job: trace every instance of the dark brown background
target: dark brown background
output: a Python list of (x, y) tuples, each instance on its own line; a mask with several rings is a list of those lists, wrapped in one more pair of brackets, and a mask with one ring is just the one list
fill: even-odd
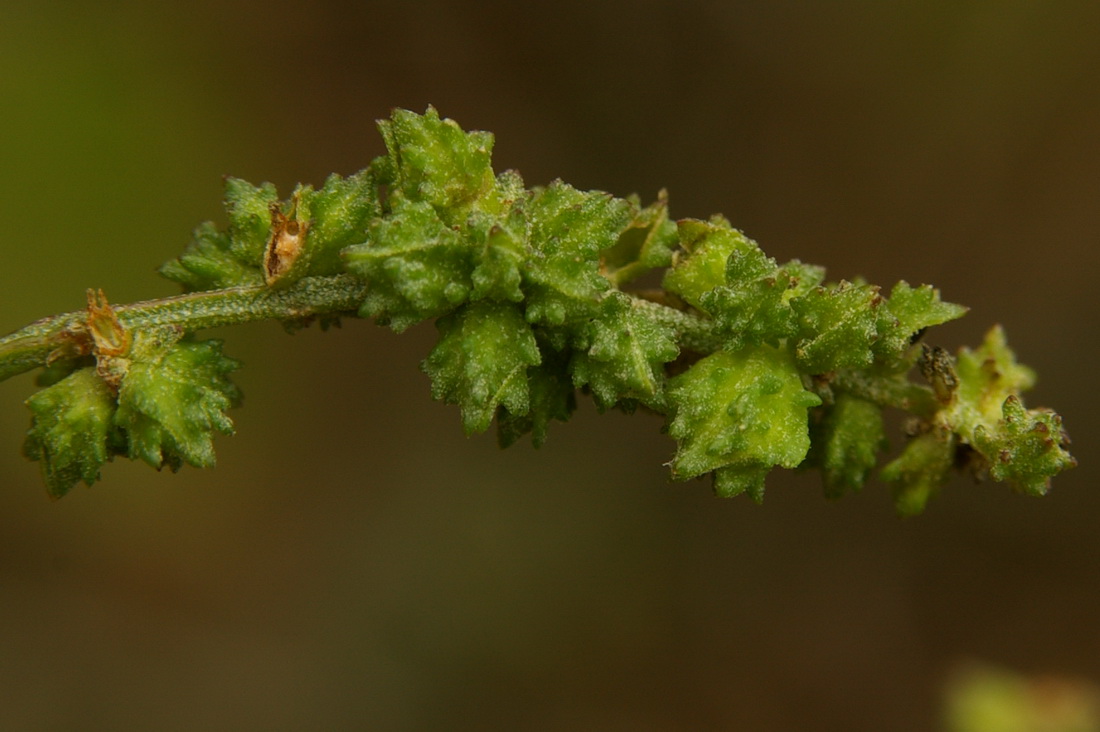
[(1100, 679), (1100, 498), (1097, 494), (1096, 282), (1100, 186), (1100, 6), (1093, 2), (576, 2), (540, 3), (200, 2), (37, 3), (6, 6), (0, 30), (0, 189), (3, 202), (0, 332), (82, 304), (84, 287), (100, 286), (117, 302), (175, 292), (152, 271), (183, 248), (193, 224), (219, 215), (220, 176), (226, 173), (281, 186), (355, 171), (383, 149), (372, 122), (397, 105), (420, 110), (430, 103), (465, 126), (495, 131), (497, 168), (517, 167), (531, 184), (560, 177), (577, 186), (650, 196), (667, 186), (676, 217), (725, 213), (774, 256), (826, 264), (832, 276), (937, 283), (946, 298), (973, 306), (969, 317), (933, 335), (939, 345), (975, 344), (995, 321), (1042, 380), (1028, 401), (1060, 409), (1082, 464), (1041, 501), (956, 480), (919, 520), (896, 520), (882, 483), (835, 504), (823, 500), (815, 474), (771, 477), (765, 506), (712, 499), (705, 483), (671, 484), (663, 465), (672, 450), (655, 417), (596, 414), (589, 403), (538, 452), (523, 444), (501, 453), (490, 435), (464, 439), (456, 409), (433, 403), (418, 365), (434, 338), (431, 325), (398, 336), (364, 322), (288, 337), (273, 323), (227, 330), (227, 352), (246, 361), (237, 437), (218, 440), (219, 468), (163, 475), (125, 461), (105, 467), (102, 484), (51, 504), (34, 465), (19, 458), (30, 376), (0, 384), (0, 726), (11, 729), (278, 729), (927, 730), (936, 728), (941, 686), (956, 664), (975, 658), (1020, 671)]

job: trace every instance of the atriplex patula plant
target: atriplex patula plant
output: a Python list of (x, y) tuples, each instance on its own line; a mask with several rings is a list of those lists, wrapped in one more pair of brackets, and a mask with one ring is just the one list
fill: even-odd
[[(264, 319), (279, 319), (290, 328), (347, 317), (373, 318), (397, 331), (434, 318), (440, 339), (423, 363), (435, 398), (459, 405), (466, 433), (484, 432), (495, 418), (502, 446), (530, 433), (536, 447), (545, 441), (550, 421), (569, 419), (578, 389), (592, 395), (599, 409), (643, 410), (664, 415), (677, 447), (670, 464), (676, 480), (711, 475), (718, 495), (763, 497), (765, 475), (774, 467), (819, 467), (829, 497), (862, 488), (886, 446), (882, 410), (887, 406), (909, 412), (907, 445), (879, 474), (893, 485), (899, 511), (915, 514), (956, 469), (1010, 484), (1028, 494), (1044, 494), (1053, 475), (1074, 465), (1058, 415), (1045, 409), (1027, 410), (1018, 395), (1033, 384), (1034, 372), (1017, 363), (996, 326), (976, 350), (961, 349), (955, 357), (920, 342), (927, 328), (962, 316), (966, 308), (941, 301), (937, 289), (898, 282), (887, 295), (863, 282), (826, 282), (823, 268), (794, 261), (778, 264), (723, 218), (672, 221), (663, 192), (651, 206), (561, 183), (527, 190), (516, 171), (492, 172), (490, 133), (464, 131), (429, 108), (424, 116), (401, 110), (379, 125), (389, 153), (351, 177), (331, 176), (319, 190), (303, 184), (282, 200), (272, 185), (226, 180), (227, 228), (203, 223), (186, 251), (159, 271), (186, 289), (184, 295), (112, 308), (101, 291), (89, 291), (87, 310), (42, 319), (0, 340), (0, 379), (40, 366), (39, 391), (27, 401), (34, 417), (23, 450), (40, 462), (50, 495), (63, 496), (80, 480), (91, 486), (104, 464), (120, 454), (159, 467), (212, 466), (214, 432), (233, 432), (226, 412), (240, 397), (228, 375), (240, 365), (222, 354), (221, 342), (194, 337), (203, 328)], [(639, 274), (666, 267), (660, 290), (629, 289)]]

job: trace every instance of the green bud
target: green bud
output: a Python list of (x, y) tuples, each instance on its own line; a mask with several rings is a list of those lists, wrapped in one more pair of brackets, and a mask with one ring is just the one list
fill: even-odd
[(679, 241), (678, 226), (669, 219), (667, 194), (666, 190), (660, 190), (657, 202), (642, 209), (636, 196), (627, 197), (628, 201), (634, 209), (632, 221), (620, 234), (615, 244), (603, 252), (601, 259), (601, 271), (616, 286), (621, 286), (652, 269), (669, 266), (672, 262), (673, 252)]
[(515, 302), (523, 300), (521, 287), (523, 263), (527, 256), (525, 237), (525, 221), (521, 209), (512, 209), (506, 217), (502, 218), (478, 214), (471, 217), (468, 233), (473, 249), (472, 254), (475, 264), (471, 277), (473, 288), (471, 294), (471, 300), (488, 299)]
[(763, 342), (776, 347), (782, 339), (792, 336), (795, 330), (795, 316), (787, 302), (787, 293), (795, 286), (795, 281), (770, 258), (757, 248), (733, 251), (727, 259), (725, 284), (702, 294), (699, 300), (704, 309), (714, 316), (718, 330), (725, 339), (727, 350), (738, 350), (746, 345), (759, 345)]
[(973, 351), (966, 348), (960, 349), (956, 363), (958, 386), (955, 404), (946, 419), (965, 437), (969, 437), (974, 427), (981, 424), (991, 429), (1002, 418), (1002, 408), (1008, 396), (1017, 395), (1033, 387), (1036, 378), (1033, 370), (1017, 362), (1013, 351), (1008, 347), (1003, 329), (995, 325), (987, 334), (981, 347)]
[(872, 346), (877, 337), (878, 309), (882, 301), (877, 287), (841, 281), (838, 285), (816, 287), (805, 295), (791, 300), (791, 305), (798, 318), (798, 338), (794, 346), (799, 366), (809, 374), (821, 374), (848, 367), (864, 367), (870, 365), (874, 358)]
[(737, 230), (732, 228), (727, 220), (721, 217), (715, 217), (708, 221), (690, 219), (679, 222), (678, 231), (683, 252), (677, 253), (673, 260), (673, 266), (666, 274), (663, 281), (663, 288), (679, 296), (687, 303), (705, 312), (709, 312), (703, 300), (703, 296), (716, 288), (726, 284), (727, 262), (734, 253), (749, 255), (758, 250), (757, 244)]

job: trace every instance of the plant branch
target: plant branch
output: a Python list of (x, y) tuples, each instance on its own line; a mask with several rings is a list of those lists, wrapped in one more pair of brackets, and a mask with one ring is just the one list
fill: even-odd
[[(208, 328), (270, 319), (299, 320), (319, 315), (355, 312), (366, 293), (366, 284), (350, 274), (321, 277), (307, 277), (284, 289), (273, 289), (260, 285), (199, 292), (117, 306), (113, 308), (119, 321), (125, 328), (138, 329), (161, 325), (174, 325), (187, 332)], [(88, 315), (87, 311), (75, 311), (39, 320), (0, 339), (0, 381), (46, 364), (53, 353), (80, 348), (80, 343), (90, 338), (86, 326)]]
[[(401, 110), (379, 125), (390, 154), (350, 177), (330, 176), (322, 187), (299, 186), (282, 202), (273, 185), (226, 179), (226, 228), (201, 224), (188, 248), (158, 270), (191, 294), (112, 307), (101, 291), (89, 291), (87, 309), (43, 319), (0, 339), (0, 380), (45, 365), (37, 393), (25, 402), (33, 414), (23, 454), (40, 462), (50, 495), (63, 496), (79, 481), (91, 485), (114, 456), (139, 459), (157, 468), (213, 465), (213, 437), (234, 431), (227, 412), (241, 396), (228, 375), (241, 364), (222, 354), (220, 341), (184, 337), (204, 328), (271, 319), (295, 326), (318, 316), (371, 318), (400, 332), (417, 323), (434, 320), (440, 338), (423, 363), (435, 398), (458, 405), (467, 433), (484, 431), (496, 420), (505, 446), (529, 432), (536, 447), (545, 440), (549, 422), (568, 420), (581, 388), (603, 409), (645, 407), (664, 414), (677, 447), (670, 465), (676, 480), (712, 475), (717, 494), (763, 497), (765, 475), (774, 467), (817, 466), (831, 497), (864, 486), (886, 445), (882, 409), (897, 408), (921, 419), (901, 454), (881, 469), (903, 513), (917, 512), (965, 456), (968, 469), (1040, 496), (1052, 477), (1075, 464), (1059, 417), (1047, 409), (1025, 409), (1019, 395), (1034, 383), (1034, 372), (1019, 364), (996, 327), (977, 350), (919, 352), (914, 344), (927, 328), (960, 318), (967, 308), (941, 300), (935, 287), (898, 282), (888, 293), (868, 283), (826, 282), (824, 269), (795, 260), (779, 265), (725, 218), (670, 220), (664, 193), (650, 206), (597, 191), (582, 191), (560, 181), (527, 190), (516, 172), (493, 173), (489, 133), (466, 132), (431, 108), (423, 115)], [(664, 271), (659, 291), (628, 291), (618, 287), (645, 272)], [(908, 378), (915, 364), (933, 388)]]

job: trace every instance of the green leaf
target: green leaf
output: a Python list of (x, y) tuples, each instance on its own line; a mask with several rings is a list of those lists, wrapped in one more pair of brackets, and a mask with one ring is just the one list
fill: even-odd
[(157, 469), (166, 466), (176, 470), (183, 461), (196, 467), (210, 467), (215, 461), (212, 441), (215, 432), (233, 434), (233, 424), (224, 411), (240, 402), (240, 394), (227, 375), (240, 366), (238, 362), (221, 354), (221, 341), (214, 340), (177, 342), (180, 334), (166, 328), (137, 332), (131, 354), (131, 363), (121, 383), (114, 423), (126, 432), (129, 458), (143, 460)]
[(675, 222), (669, 219), (667, 192), (661, 189), (656, 202), (645, 208), (640, 208), (640, 203), (635, 195), (627, 199), (634, 209), (632, 221), (620, 234), (615, 244), (604, 252), (601, 258), (603, 275), (616, 286), (621, 286), (652, 269), (669, 266), (679, 239), (678, 228)]
[(367, 237), (368, 224), (382, 214), (373, 173), (369, 168), (346, 178), (334, 174), (330, 176), (319, 191), (307, 186), (300, 187), (296, 194), (298, 220), (308, 222), (305, 248), (308, 254), (308, 270), (304, 273), (311, 276), (337, 274), (344, 271), (344, 262), (339, 252), (346, 247), (363, 242)]
[(608, 281), (599, 273), (599, 251), (613, 246), (631, 218), (630, 203), (601, 192), (582, 192), (557, 180), (547, 188), (536, 190), (525, 207), (528, 224), (529, 257), (526, 264), (524, 289), (528, 296), (526, 315), (529, 322), (557, 326), (586, 319), (594, 313), (600, 297), (609, 287)]
[(81, 479), (90, 487), (99, 477), (100, 469), (111, 457), (112, 416), (115, 410), (114, 395), (92, 367), (77, 369), (63, 379), (33, 395), (26, 402), (32, 413), (32, 424), (24, 443), (24, 453), (29, 459), (41, 461), (44, 478), (51, 498), (61, 498)]
[(713, 486), (716, 497), (729, 498), (744, 494), (757, 503), (762, 503), (765, 489), (765, 479), (773, 466), (753, 463), (741, 465), (730, 465), (716, 469), (713, 474)]
[(1012, 350), (1008, 347), (1003, 329), (996, 325), (987, 334), (981, 347), (973, 351), (966, 348), (960, 349), (957, 359), (956, 370), (958, 385), (956, 400), (948, 418), (949, 422), (966, 437), (970, 436), (973, 428), (981, 423), (991, 429), (1001, 419), (1004, 402), (1010, 396), (1017, 395), (1031, 388), (1035, 382), (1035, 372), (1030, 368), (1018, 363)]
[(448, 226), (462, 223), (476, 200), (493, 190), (495, 181), (491, 165), (493, 136), (486, 132), (464, 132), (453, 120), (440, 118), (436, 110), (430, 106), (423, 115), (403, 110), (395, 110), (390, 120), (378, 123), (389, 152), (396, 178), (395, 185), (410, 201), (427, 203), (434, 207)]
[(1030, 495), (1043, 495), (1049, 490), (1051, 477), (1066, 469), (1076, 466), (1076, 461), (1065, 449), (1069, 439), (1062, 427), (1061, 417), (1048, 410), (1026, 410), (1017, 395), (1010, 395), (1004, 401), (1001, 420), (991, 429), (982, 425), (976, 426), (972, 445), (988, 459), (990, 476), (997, 481), (1006, 481)]
[(807, 291), (820, 281), (824, 271), (796, 262), (779, 267), (758, 248), (734, 250), (727, 259), (726, 283), (702, 294), (699, 299), (704, 309), (714, 316), (717, 331), (724, 337), (726, 350), (738, 350), (746, 345), (758, 345), (763, 343), (778, 347), (780, 340), (793, 336), (796, 331), (796, 317), (789, 303), (797, 291)]
[(811, 428), (812, 443), (811, 460), (822, 469), (826, 497), (837, 498), (847, 492), (857, 492), (862, 488), (877, 462), (878, 453), (887, 447), (881, 407), (871, 402), (845, 394), (839, 394), (835, 403), (824, 409), (821, 421)]
[(964, 315), (968, 309), (963, 306), (941, 301), (939, 291), (928, 284), (914, 288), (904, 281), (900, 281), (894, 286), (889, 297), (878, 310), (879, 318), (877, 325), (878, 339), (873, 345), (875, 352), (889, 359), (897, 359), (909, 347), (913, 339), (926, 328), (948, 322)]
[(264, 284), (259, 257), (253, 262), (243, 262), (233, 250), (229, 234), (218, 230), (212, 222), (206, 222), (195, 229), (192, 241), (180, 256), (163, 264), (158, 271), (166, 278), (181, 284), (188, 291), (204, 291), (232, 287)]
[(239, 262), (257, 267), (261, 265), (264, 252), (271, 234), (272, 208), (278, 203), (278, 194), (274, 185), (265, 182), (259, 187), (238, 178), (228, 177), (225, 181), (225, 206), (229, 221), (228, 234), (230, 238), (229, 250)]
[(482, 210), (472, 211), (464, 229), (474, 251), (473, 258), (475, 266), (471, 277), (473, 284), (470, 300), (489, 299), (518, 302), (525, 297), (521, 288), (524, 264), (527, 256), (526, 231), (526, 219), (523, 208), (528, 196), (521, 177), (515, 171), (506, 171), (497, 176), (497, 186), (493, 198), (497, 209), (492, 213)]
[(920, 514), (936, 491), (949, 480), (954, 461), (957, 442), (954, 435), (944, 430), (937, 429), (917, 436), (910, 440), (900, 456), (885, 466), (880, 473), (881, 480), (893, 484), (895, 506), (899, 514), (909, 516)]
[(529, 367), (527, 371), (529, 390), (529, 410), (523, 415), (512, 414), (507, 408), (500, 408), (497, 413), (498, 439), (501, 447), (508, 447), (526, 434), (531, 433), (534, 447), (538, 448), (546, 441), (551, 420), (567, 421), (576, 408), (576, 396), (574, 387), (567, 371), (568, 359), (554, 350), (545, 348), (541, 350), (542, 362), (538, 365)]
[(528, 414), (530, 405), (527, 369), (540, 363), (540, 353), (531, 329), (516, 306), (478, 300), (437, 321), (440, 339), (421, 367), (432, 379), (432, 398), (460, 406), (464, 429), (467, 435), (487, 430), (499, 406), (504, 406), (510, 414), (519, 417)]
[(774, 465), (792, 468), (803, 462), (810, 445), (807, 410), (822, 403), (818, 397), (804, 388), (793, 358), (786, 349), (759, 346), (747, 348), (737, 353), (719, 352), (702, 359), (668, 382), (667, 398), (672, 410), (669, 432), (680, 443), (671, 465), (674, 479), (687, 479), (721, 468), (731, 468), (716, 476), (716, 489), (724, 496), (746, 491), (755, 496), (761, 495), (763, 474)]
[(361, 317), (374, 317), (399, 332), (420, 321), (442, 315), (455, 309), (467, 299), (471, 291), (472, 249), (459, 233), (442, 222), (428, 203), (409, 201), (395, 194), (391, 197), (392, 215), (371, 224), (368, 242), (344, 249), (348, 271), (368, 281), (369, 289), (360, 311)]
[(816, 287), (801, 297), (791, 300), (791, 305), (798, 317), (798, 339), (795, 345), (795, 351), (800, 368), (811, 374), (821, 374), (847, 367), (864, 367), (870, 365), (874, 358), (872, 347), (877, 337), (878, 310), (882, 300), (877, 287), (863, 284), (854, 284), (843, 281), (836, 285)]
[(468, 230), (474, 252), (475, 265), (471, 278), (473, 286), (470, 300), (489, 299), (516, 302), (523, 300), (523, 293), (521, 289), (522, 269), (526, 254), (524, 234), (525, 222), (520, 209), (514, 209), (506, 219), (481, 215), (472, 216)]
[(575, 354), (571, 366), (574, 382), (577, 387), (589, 385), (601, 410), (612, 407), (622, 399), (635, 399), (659, 409), (665, 379), (663, 364), (675, 359), (679, 352), (672, 326), (649, 319), (634, 307), (632, 298), (620, 292), (612, 292), (604, 299), (595, 318), (587, 324), (588, 349)]
[(718, 287), (725, 285), (727, 281), (727, 263), (732, 254), (749, 255), (759, 250), (756, 243), (734, 228), (723, 217), (715, 217), (708, 221), (690, 219), (679, 222), (678, 231), (683, 251), (674, 256), (673, 267), (666, 274), (663, 281), (663, 288), (679, 296), (687, 303), (705, 312), (709, 312), (703, 301), (703, 296)]

